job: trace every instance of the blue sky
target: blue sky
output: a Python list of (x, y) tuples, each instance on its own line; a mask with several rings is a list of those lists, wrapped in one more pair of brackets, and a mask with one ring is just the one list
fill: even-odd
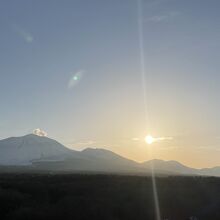
[[(0, 39), (0, 98), (1, 102), (0, 115), (0, 138), (23, 135), (38, 127), (46, 131), (50, 137), (54, 138), (71, 147), (79, 149), (89, 145), (108, 148), (136, 160), (150, 159), (144, 142), (132, 140), (142, 140), (147, 133), (160, 137), (172, 137), (172, 139), (155, 144), (158, 150), (157, 157), (164, 159), (177, 159), (190, 165), (199, 166), (216, 164), (220, 153), (220, 102), (218, 97), (220, 78), (219, 72), (220, 22), (219, 12), (220, 4), (219, 0), (142, 0), (142, 19), (146, 72), (146, 96), (151, 124), (146, 132), (144, 105), (140, 61), (137, 0), (41, 0), (37, 1), (27, 0), (2, 0), (0, 6), (0, 26), (1, 30)], [(70, 81), (77, 73), (81, 75), (70, 87)], [(207, 163), (209, 157), (214, 157), (213, 164)]]

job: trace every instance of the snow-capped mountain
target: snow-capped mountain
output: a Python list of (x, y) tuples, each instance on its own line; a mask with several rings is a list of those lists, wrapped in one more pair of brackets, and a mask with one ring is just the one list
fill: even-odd
[(95, 148), (90, 148), (80, 151), (71, 150), (58, 142), (49, 138), (39, 136), (32, 134), (20, 137), (13, 137), (2, 140), (0, 140), (0, 171), (4, 171), (5, 168), (16, 167), (22, 167), (22, 171), (26, 167), (32, 170), (63, 171), (75, 171), (79, 172), (83, 171), (121, 173), (133, 173), (150, 174), (153, 170), (156, 174), (169, 175), (197, 175), (220, 176), (220, 167), (197, 169), (188, 167), (176, 161), (153, 160), (140, 163), (130, 160), (111, 151), (105, 149)]
[(23, 165), (30, 164), (35, 160), (51, 159), (56, 158), (64, 157), (74, 152), (65, 147), (61, 144), (56, 141), (46, 137), (42, 137), (32, 134), (30, 134), (25, 136), (19, 137), (13, 137), (5, 139), (0, 141), (0, 165)]

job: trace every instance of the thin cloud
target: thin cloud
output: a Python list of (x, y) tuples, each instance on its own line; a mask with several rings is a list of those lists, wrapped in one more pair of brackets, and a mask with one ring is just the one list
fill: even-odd
[(34, 40), (34, 38), (32, 34), (26, 30), (21, 28), (22, 27), (17, 26), (13, 26), (15, 31), (16, 31), (17, 35), (21, 37), (26, 43), (32, 43)]
[(173, 137), (159, 137), (154, 139), (156, 139), (156, 141), (162, 141), (169, 140), (173, 140)]
[(96, 141), (90, 140), (86, 140), (88, 141), (83, 141), (75, 143), (78, 145), (83, 145), (83, 146), (96, 144)]
[(169, 13), (162, 15), (156, 15), (148, 18), (147, 21), (150, 22), (148, 21), (152, 22), (157, 23), (166, 21), (179, 15), (181, 13), (177, 12), (169, 12)]
[[(164, 136), (166, 137), (152, 137), (152, 141), (155, 142), (170, 141), (174, 139), (173, 137), (167, 136), (168, 137)], [(144, 138), (139, 138), (135, 137), (130, 140), (135, 141), (137, 142), (140, 141), (144, 141)]]
[(134, 138), (136, 137), (132, 138), (132, 141), (140, 141), (140, 139), (138, 138)]
[(214, 151), (220, 151), (220, 148), (218, 146), (214, 146), (211, 145), (207, 146), (200, 146), (195, 149), (200, 150)]
[(173, 140), (173, 137), (152, 137), (152, 141), (153, 143), (158, 142), (169, 141)]
[(67, 143), (66, 144), (70, 146), (79, 147), (84, 147), (93, 145), (97, 144), (97, 141), (91, 140), (80, 140), (78, 141), (71, 141)]

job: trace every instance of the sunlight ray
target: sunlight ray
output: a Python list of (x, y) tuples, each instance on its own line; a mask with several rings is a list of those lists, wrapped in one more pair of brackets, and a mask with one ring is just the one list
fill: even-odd
[[(143, 23), (142, 4), (142, 0), (138, 0), (138, 29), (139, 39), (140, 59), (141, 72), (142, 80), (143, 94), (145, 113), (145, 118), (146, 128), (148, 132), (149, 130), (150, 124), (148, 106), (147, 99), (146, 80), (146, 67), (145, 62), (144, 43)], [(156, 216), (156, 220), (161, 220), (160, 210), (159, 203), (157, 188), (155, 175), (153, 162), (152, 160), (151, 167), (151, 175), (153, 192), (154, 200), (155, 212)], [(151, 136), (147, 136), (147, 140), (145, 140), (149, 143), (151, 142), (150, 137), (152, 138)], [(151, 154), (152, 154), (152, 152), (148, 152)]]

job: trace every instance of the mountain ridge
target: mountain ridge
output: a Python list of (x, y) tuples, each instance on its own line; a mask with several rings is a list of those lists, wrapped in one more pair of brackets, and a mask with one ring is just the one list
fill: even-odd
[(220, 176), (220, 167), (218, 166), (211, 168), (206, 168), (198, 169), (189, 167), (175, 160), (166, 161), (157, 159), (141, 162), (140, 163), (122, 156), (109, 150), (102, 148), (86, 148), (80, 152), (66, 147), (57, 141), (51, 138), (38, 136), (34, 134), (29, 134), (19, 137), (11, 137), (1, 140), (0, 141), (0, 166), (27, 166), (37, 170), (38, 169), (48, 170), (71, 171), (82, 171), (105, 172), (110, 172), (115, 173), (119, 172), (134, 173), (151, 173), (152, 169), (156, 174), (195, 175)]

